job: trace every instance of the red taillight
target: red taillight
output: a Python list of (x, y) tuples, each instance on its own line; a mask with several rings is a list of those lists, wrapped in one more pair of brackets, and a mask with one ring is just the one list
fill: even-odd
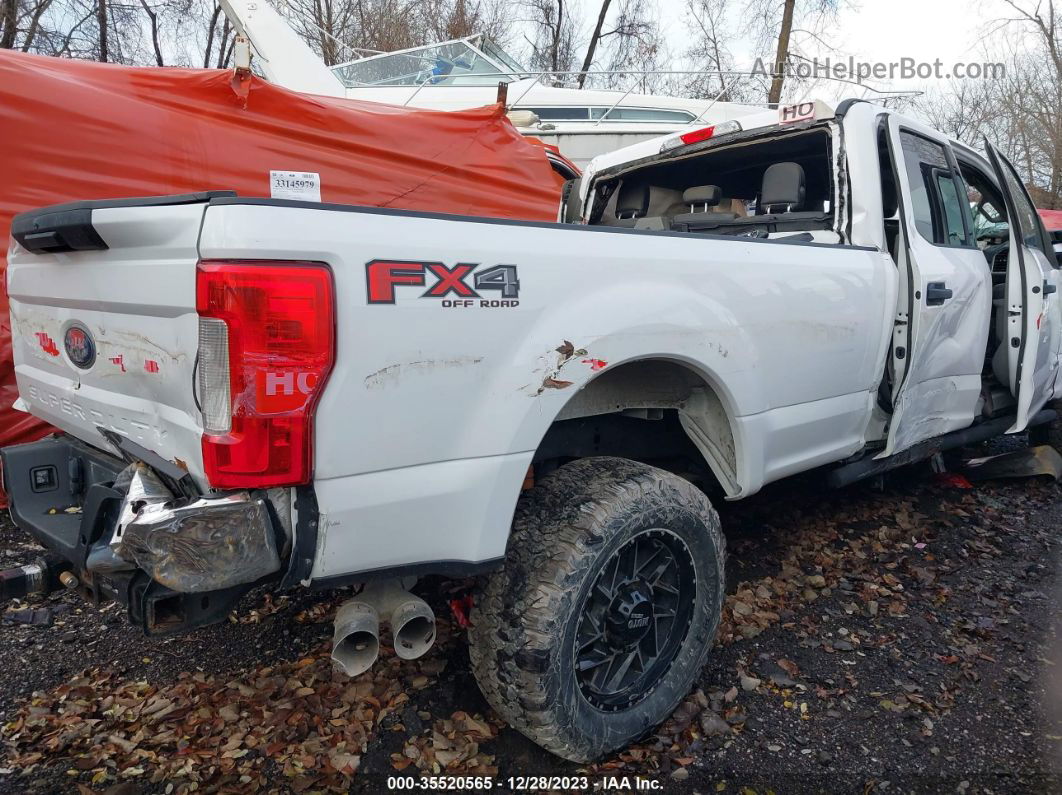
[(680, 135), (680, 139), (683, 145), (687, 145), (701, 142), (709, 139), (714, 135), (715, 129), (715, 125), (686, 133)]
[(212, 488), (260, 488), (301, 484), (310, 481), (313, 465), (313, 412), (334, 362), (334, 304), (331, 272), (323, 265), (308, 263), (240, 262), (200, 261), (197, 276), (197, 310), (200, 316), (200, 341), (198, 387), (204, 422), (202, 445), (205, 471)]

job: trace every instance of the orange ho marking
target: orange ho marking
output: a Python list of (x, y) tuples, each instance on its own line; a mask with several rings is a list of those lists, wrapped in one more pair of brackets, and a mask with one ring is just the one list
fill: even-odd
[(46, 353), (52, 356), (59, 356), (59, 351), (53, 339), (45, 332), (36, 332), (35, 336), (37, 337), (41, 349)]

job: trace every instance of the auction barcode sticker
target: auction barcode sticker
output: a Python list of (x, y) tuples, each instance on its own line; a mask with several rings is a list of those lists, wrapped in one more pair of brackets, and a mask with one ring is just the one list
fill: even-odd
[(270, 170), (270, 190), (271, 198), (321, 202), (321, 182), (319, 173), (311, 172), (277, 171)]

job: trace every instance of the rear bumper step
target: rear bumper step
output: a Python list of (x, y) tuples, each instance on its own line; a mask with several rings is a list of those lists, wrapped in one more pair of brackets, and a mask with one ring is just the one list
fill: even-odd
[[(169, 504), (157, 504), (142, 517), (138, 513), (124, 526), (131, 553), (116, 567), (102, 569), (93, 564), (109, 546), (126, 498), (125, 487), (115, 488), (115, 481), (129, 463), (71, 437), (61, 434), (28, 444), (1, 449), (4, 487), (10, 498), (12, 520), (50, 551), (40, 572), (18, 569), (0, 572), (1, 596), (55, 590), (64, 571), (72, 573), (82, 594), (95, 603), (114, 600), (126, 606), (130, 620), (150, 635), (178, 632), (223, 619), (242, 595), (254, 585), (275, 576), (280, 567), (275, 540), (281, 536), (263, 498), (241, 492), (214, 499), (178, 496)], [(195, 554), (182, 566), (182, 557), (172, 553), (186, 541)], [(151, 555), (156, 548), (164, 551), (158, 558)], [(239, 560), (232, 558), (235, 551), (244, 556)], [(153, 471), (141, 461), (143, 471)], [(252, 582), (236, 581), (251, 576)], [(226, 525), (218, 532), (217, 522)]]

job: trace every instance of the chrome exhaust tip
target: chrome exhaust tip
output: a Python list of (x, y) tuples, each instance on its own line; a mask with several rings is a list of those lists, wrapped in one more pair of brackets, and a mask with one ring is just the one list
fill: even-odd
[(391, 615), (390, 622), (395, 653), (400, 658), (410, 660), (423, 656), (433, 645), (436, 635), (435, 616), (430, 606), (420, 598), (405, 592), (408, 598), (397, 605)]
[(341, 605), (335, 617), (332, 658), (335, 667), (353, 677), (367, 671), (378, 658), (381, 616), (390, 627), (396, 656), (407, 661), (422, 657), (433, 646), (436, 636), (436, 624), (433, 610), (424, 600), (406, 590), (397, 579), (369, 583), (359, 595)]
[(339, 607), (334, 624), (333, 650), (331, 656), (333, 666), (354, 678), (370, 669), (378, 657), (379, 651), (379, 614), (374, 606), (358, 598), (346, 602)]

